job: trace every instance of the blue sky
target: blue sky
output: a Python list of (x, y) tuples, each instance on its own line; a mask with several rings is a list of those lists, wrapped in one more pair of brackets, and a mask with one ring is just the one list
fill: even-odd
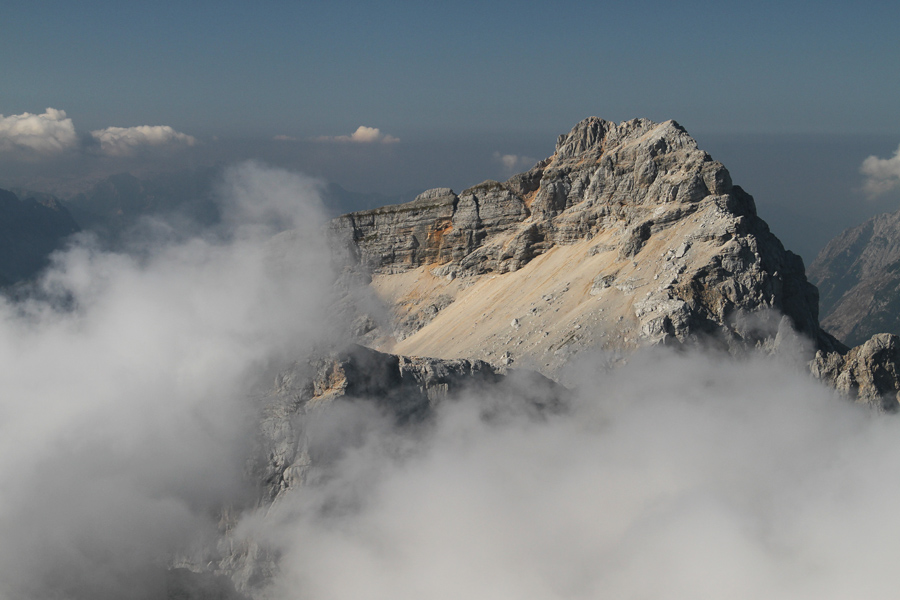
[[(618, 122), (635, 117), (678, 121), (751, 192), (775, 231), (808, 257), (838, 231), (877, 213), (900, 208), (900, 155), (886, 162), (900, 141), (900, 3), (895, 1), (671, 2), (640, 0), (633, 2), (333, 2), (242, 1), (144, 2), (5, 0), (0, 23), (0, 159), (0, 186), (21, 186), (64, 194), (114, 172), (187, 167), (252, 158), (333, 181), (355, 191), (403, 194), (445, 185), (459, 190), (488, 178), (501, 180), (552, 153), (556, 136), (591, 114)], [(864, 197), (860, 165), (871, 154), (882, 158), (894, 191), (874, 202)], [(64, 112), (33, 119), (52, 143), (39, 146), (12, 134), (11, 116), (40, 115), (48, 107)], [(816, 211), (814, 223), (797, 222)]]
[(492, 2), (487, 3), (361, 2), (51, 2), (6, 0), (0, 25), (0, 113), (38, 112), (49, 106), (65, 110), (81, 129), (161, 123), (197, 136), (313, 136), (346, 134), (365, 124), (404, 138), (530, 131), (554, 134), (593, 114), (617, 121), (639, 116), (660, 120), (675, 118), (693, 132), (758, 133), (900, 133), (896, 102), (900, 96), (899, 2)]

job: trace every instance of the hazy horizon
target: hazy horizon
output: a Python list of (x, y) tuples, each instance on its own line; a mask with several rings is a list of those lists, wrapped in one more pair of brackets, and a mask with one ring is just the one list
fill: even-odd
[[(65, 199), (116, 173), (131, 173), (141, 178), (217, 165), (226, 166), (250, 159), (336, 184), (349, 191), (376, 197), (369, 209), (378, 205), (377, 196), (406, 201), (418, 192), (437, 187), (449, 187), (458, 192), (488, 179), (502, 181), (552, 154), (557, 135), (490, 136), (486, 135), (450, 140), (393, 143), (374, 148), (367, 144), (329, 143), (312, 140), (221, 139), (181, 148), (147, 148), (131, 156), (105, 156), (84, 151), (49, 157), (0, 161), (0, 188), (18, 187), (55, 194)], [(808, 265), (823, 246), (838, 233), (877, 214), (900, 210), (900, 187), (874, 196), (864, 193), (866, 178), (859, 168), (868, 156), (890, 157), (900, 136), (863, 134), (695, 134), (699, 146), (727, 166), (735, 183), (755, 197), (759, 212), (787, 248), (801, 255)]]
[[(0, 600), (162, 600), (174, 566), (232, 576), (273, 600), (439, 599), (754, 598), (893, 598), (900, 545), (893, 528), (900, 489), (892, 474), (900, 455), (900, 420), (852, 403), (809, 374), (815, 343), (781, 327), (766, 333), (775, 350), (739, 354), (662, 345), (624, 356), (589, 348), (566, 362), (570, 396), (560, 411), (534, 415), (494, 386), (434, 405), (423, 428), (398, 428), (370, 402), (332, 402), (341, 381), (307, 404), (300, 391), (304, 361), (347, 343), (363, 315), (340, 312), (347, 296), (378, 317), (390, 314), (365, 280), (337, 264), (325, 235), (334, 207), (323, 205), (322, 182), (338, 184), (367, 203), (443, 186), (459, 191), (488, 179), (503, 180), (553, 153), (557, 137), (585, 118), (676, 120), (755, 198), (759, 214), (807, 266), (832, 236), (879, 213), (900, 210), (900, 35), (900, 3), (862, 2), (532, 2), (267, 2), (6, 1), (0, 22), (0, 188), (22, 187), (67, 198), (118, 172), (148, 178), (217, 166), (207, 199), (218, 220), (211, 224), (170, 213), (129, 223), (127, 243), (114, 246), (91, 234), (72, 236), (44, 272), (0, 297)], [(785, 273), (766, 272), (765, 289), (780, 295)], [(682, 237), (668, 252), (680, 258), (691, 248)], [(281, 489), (274, 504), (261, 491), (268, 485)], [(451, 335), (480, 326), (477, 315)], [(596, 318), (618, 328), (609, 312)]]
[(754, 4), (643, 1), (625, 6), (566, 2), (551, 9), (540, 3), (465, 3), (442, 7), (394, 1), (375, 5), (345, 1), (310, 5), (276, 2), (261, 8), (240, 2), (125, 4), (94, 0), (76, 5), (50, 0), (37, 12), (31, 4), (17, 0), (6, 4), (0, 31), (0, 183), (60, 192), (120, 171), (138, 173), (252, 159), (336, 183), (351, 191), (394, 196), (446, 185), (458, 191), (487, 179), (503, 179), (552, 153), (555, 139), (584, 118), (676, 120), (733, 173), (733, 180), (757, 198), (762, 214), (786, 244), (808, 259), (842, 226), (851, 226), (878, 212), (900, 208), (896, 166), (881, 171), (893, 177), (875, 200), (864, 198), (860, 164), (871, 155), (887, 161), (900, 144), (896, 106), (900, 85), (896, 76), (900, 42), (892, 29), (900, 19), (900, 7), (879, 2), (770, 3)]

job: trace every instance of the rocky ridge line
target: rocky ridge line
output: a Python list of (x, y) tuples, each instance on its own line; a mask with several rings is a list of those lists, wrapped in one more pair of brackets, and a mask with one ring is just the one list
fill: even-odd
[[(838, 388), (834, 367), (848, 350), (819, 326), (817, 289), (807, 279), (801, 258), (785, 249), (756, 212), (753, 198), (732, 182), (726, 167), (711, 158), (674, 120), (658, 124), (641, 118), (616, 124), (592, 116), (558, 138), (555, 154), (505, 182), (488, 181), (456, 194), (446, 187), (425, 192), (413, 202), (345, 215), (332, 221), (332, 236), (352, 269), (371, 277), (372, 287), (393, 309), (393, 323), (367, 339), (377, 347), (403, 354), (477, 358), (501, 364), (525, 364), (554, 377), (572, 356), (589, 347), (628, 351), (647, 343), (716, 343), (731, 349), (778, 346), (782, 315), (792, 329), (811, 339), (820, 356), (813, 371)], [(895, 397), (899, 387), (882, 378), (875, 394)], [(524, 280), (540, 281), (541, 295), (531, 298)], [(508, 295), (501, 291), (521, 283), (520, 292)], [(859, 398), (873, 395), (864, 389)]]

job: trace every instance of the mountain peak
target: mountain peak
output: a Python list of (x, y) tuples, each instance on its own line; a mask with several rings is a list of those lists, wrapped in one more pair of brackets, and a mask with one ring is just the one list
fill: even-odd
[(411, 203), (346, 215), (332, 222), (333, 234), (372, 281), (372, 288), (393, 307), (393, 321), (370, 333), (370, 342), (380, 349), (415, 355), (449, 358), (474, 357), (496, 363), (530, 365), (552, 377), (578, 349), (593, 347), (627, 351), (644, 344), (685, 342), (713, 337), (732, 347), (776, 344), (782, 314), (791, 326), (829, 348), (833, 340), (819, 334), (816, 289), (806, 281), (802, 260), (784, 247), (757, 215), (752, 197), (733, 185), (728, 170), (697, 145), (678, 123), (636, 119), (617, 124), (591, 116), (560, 137), (554, 155), (504, 182), (485, 182), (456, 194), (439, 188)]
[(589, 117), (576, 124), (571, 131), (558, 137), (554, 157), (558, 161), (569, 159), (583, 160), (588, 158), (599, 159), (607, 150), (615, 147), (635, 144), (646, 146), (653, 155), (668, 149), (697, 149), (696, 141), (675, 120), (669, 120), (662, 123), (656, 123), (647, 119), (639, 118), (622, 122), (618, 125), (598, 117)]

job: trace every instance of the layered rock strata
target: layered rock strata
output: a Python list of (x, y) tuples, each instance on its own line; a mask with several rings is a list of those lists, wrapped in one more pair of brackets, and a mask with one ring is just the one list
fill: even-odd
[(818, 291), (806, 279), (802, 259), (785, 249), (757, 215), (752, 197), (733, 184), (726, 167), (711, 158), (674, 120), (659, 124), (641, 118), (618, 124), (590, 117), (558, 139), (554, 155), (503, 183), (489, 181), (457, 194), (446, 188), (428, 191), (410, 203), (346, 215), (332, 222), (333, 236), (355, 267), (371, 275), (373, 287), (394, 310), (393, 324), (378, 343), (380, 348), (406, 354), (477, 358), (503, 364), (521, 363), (555, 376), (571, 355), (586, 348), (629, 350), (643, 344), (713, 340), (730, 348), (774, 345), (779, 315), (786, 315), (792, 327), (828, 351), (841, 346), (818, 328)]

